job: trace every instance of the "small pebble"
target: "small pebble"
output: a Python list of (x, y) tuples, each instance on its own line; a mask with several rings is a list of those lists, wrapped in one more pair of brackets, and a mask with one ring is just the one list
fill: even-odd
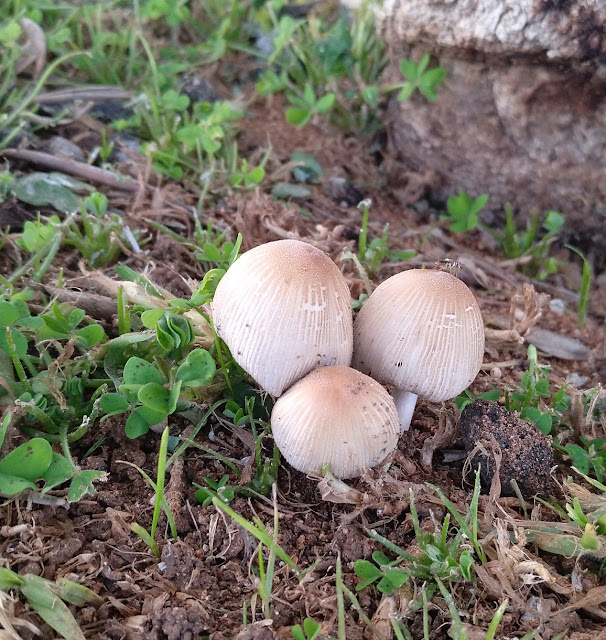
[(55, 135), (51, 137), (46, 141), (44, 146), (46, 151), (54, 156), (71, 159), (81, 162), (85, 161), (85, 157), (83, 152), (80, 147), (64, 137)]
[(581, 376), (575, 372), (571, 372), (566, 378), (566, 384), (575, 388), (582, 388), (587, 384), (589, 380), (589, 376)]
[(558, 298), (550, 299), (549, 306), (550, 310), (558, 314), (563, 314), (566, 310), (566, 304), (563, 300)]

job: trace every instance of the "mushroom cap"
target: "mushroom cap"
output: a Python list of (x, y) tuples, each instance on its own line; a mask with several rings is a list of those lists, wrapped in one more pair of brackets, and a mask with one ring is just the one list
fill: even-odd
[(443, 401), (454, 397), (464, 390), (475, 378), (482, 363), (484, 347), (484, 329), (482, 315), (474, 295), (465, 284), (447, 271), (412, 269), (392, 276), (377, 287), (361, 310), (354, 324), (354, 347), (353, 366), (380, 381), (435, 402)]
[(297, 240), (280, 240), (255, 247), (242, 255), (228, 270), (219, 283), (211, 307), (216, 332), (224, 340), (238, 364), (258, 382), (263, 389), (276, 396), (317, 366), (350, 365), (353, 345), (353, 327), (349, 289), (343, 276), (335, 264), (325, 253), (311, 245)]
[(316, 369), (292, 386), (274, 405), (271, 417), (272, 434), (279, 450), (289, 463), (296, 469), (305, 473), (321, 472), (326, 463), (334, 475), (340, 478), (348, 478), (360, 475), (363, 468), (375, 466), (396, 448), (399, 432), (399, 421), (394, 401), (386, 390), (375, 380), (356, 370), (345, 366), (333, 366)]

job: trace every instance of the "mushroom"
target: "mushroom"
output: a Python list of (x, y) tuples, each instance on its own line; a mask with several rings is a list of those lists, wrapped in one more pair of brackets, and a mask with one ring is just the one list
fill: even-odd
[(364, 305), (354, 323), (354, 347), (353, 366), (381, 382), (395, 386), (393, 394), (398, 410), (402, 432), (408, 430), (418, 395), (432, 402), (440, 402), (455, 397), (474, 380), (482, 363), (484, 347), (484, 331), (482, 315), (474, 296), (467, 286), (451, 273), (446, 271), (413, 269), (396, 274), (379, 285)]
[(316, 367), (350, 364), (353, 345), (353, 326), (348, 285), (335, 264), (325, 253), (311, 245), (298, 240), (280, 240), (255, 247), (245, 253), (229, 268), (217, 287), (211, 307), (211, 312), (217, 334), (225, 341), (237, 363), (258, 382), (260, 386), (274, 396), (279, 396), (291, 385)]
[(272, 434), (279, 450), (294, 468), (305, 473), (321, 472), (325, 464), (336, 477), (344, 479), (360, 475), (363, 468), (375, 466), (396, 448), (399, 432), (398, 415), (393, 399), (379, 383), (365, 374), (346, 366), (332, 366), (316, 369), (292, 386), (274, 405), (271, 417)]

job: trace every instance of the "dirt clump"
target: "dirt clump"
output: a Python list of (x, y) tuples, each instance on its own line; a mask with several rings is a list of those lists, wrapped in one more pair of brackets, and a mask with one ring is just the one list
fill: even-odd
[(474, 469), (481, 465), (480, 475), (483, 489), (489, 490), (496, 472), (499, 476), (502, 496), (512, 497), (517, 496), (511, 481), (516, 482), (520, 491), (524, 497), (550, 493), (554, 486), (551, 471), (555, 464), (549, 436), (543, 434), (535, 427), (497, 404), (482, 400), (477, 400), (466, 407), (462, 413), (460, 424), (465, 447), (471, 459), (471, 464)]

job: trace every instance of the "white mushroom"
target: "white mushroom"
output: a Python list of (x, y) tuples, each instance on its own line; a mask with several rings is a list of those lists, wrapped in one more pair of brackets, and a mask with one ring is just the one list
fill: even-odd
[(296, 469), (305, 473), (321, 472), (325, 464), (335, 476), (344, 479), (360, 475), (363, 468), (374, 467), (396, 448), (399, 433), (398, 414), (393, 400), (387, 391), (375, 380), (349, 367), (341, 366), (317, 368), (291, 387), (287, 392), (276, 401), (271, 416), (272, 433), (279, 450), (289, 463)]
[(246, 252), (231, 266), (218, 285), (211, 308), (215, 329), (228, 346), (235, 360), (270, 394), (278, 397), (291, 385), (316, 367), (350, 364), (353, 344), (353, 331), (349, 291), (346, 281), (333, 261), (323, 252), (309, 244), (294, 240), (282, 240), (258, 246)]
[(353, 366), (381, 382), (396, 387), (393, 393), (400, 418), (402, 431), (408, 430), (418, 395), (432, 402), (440, 402), (457, 396), (474, 380), (482, 364), (484, 345), (484, 330), (481, 312), (473, 294), (466, 285), (448, 271), (414, 269), (402, 272), (384, 281), (371, 295), (360, 312), (354, 324), (354, 349)]

